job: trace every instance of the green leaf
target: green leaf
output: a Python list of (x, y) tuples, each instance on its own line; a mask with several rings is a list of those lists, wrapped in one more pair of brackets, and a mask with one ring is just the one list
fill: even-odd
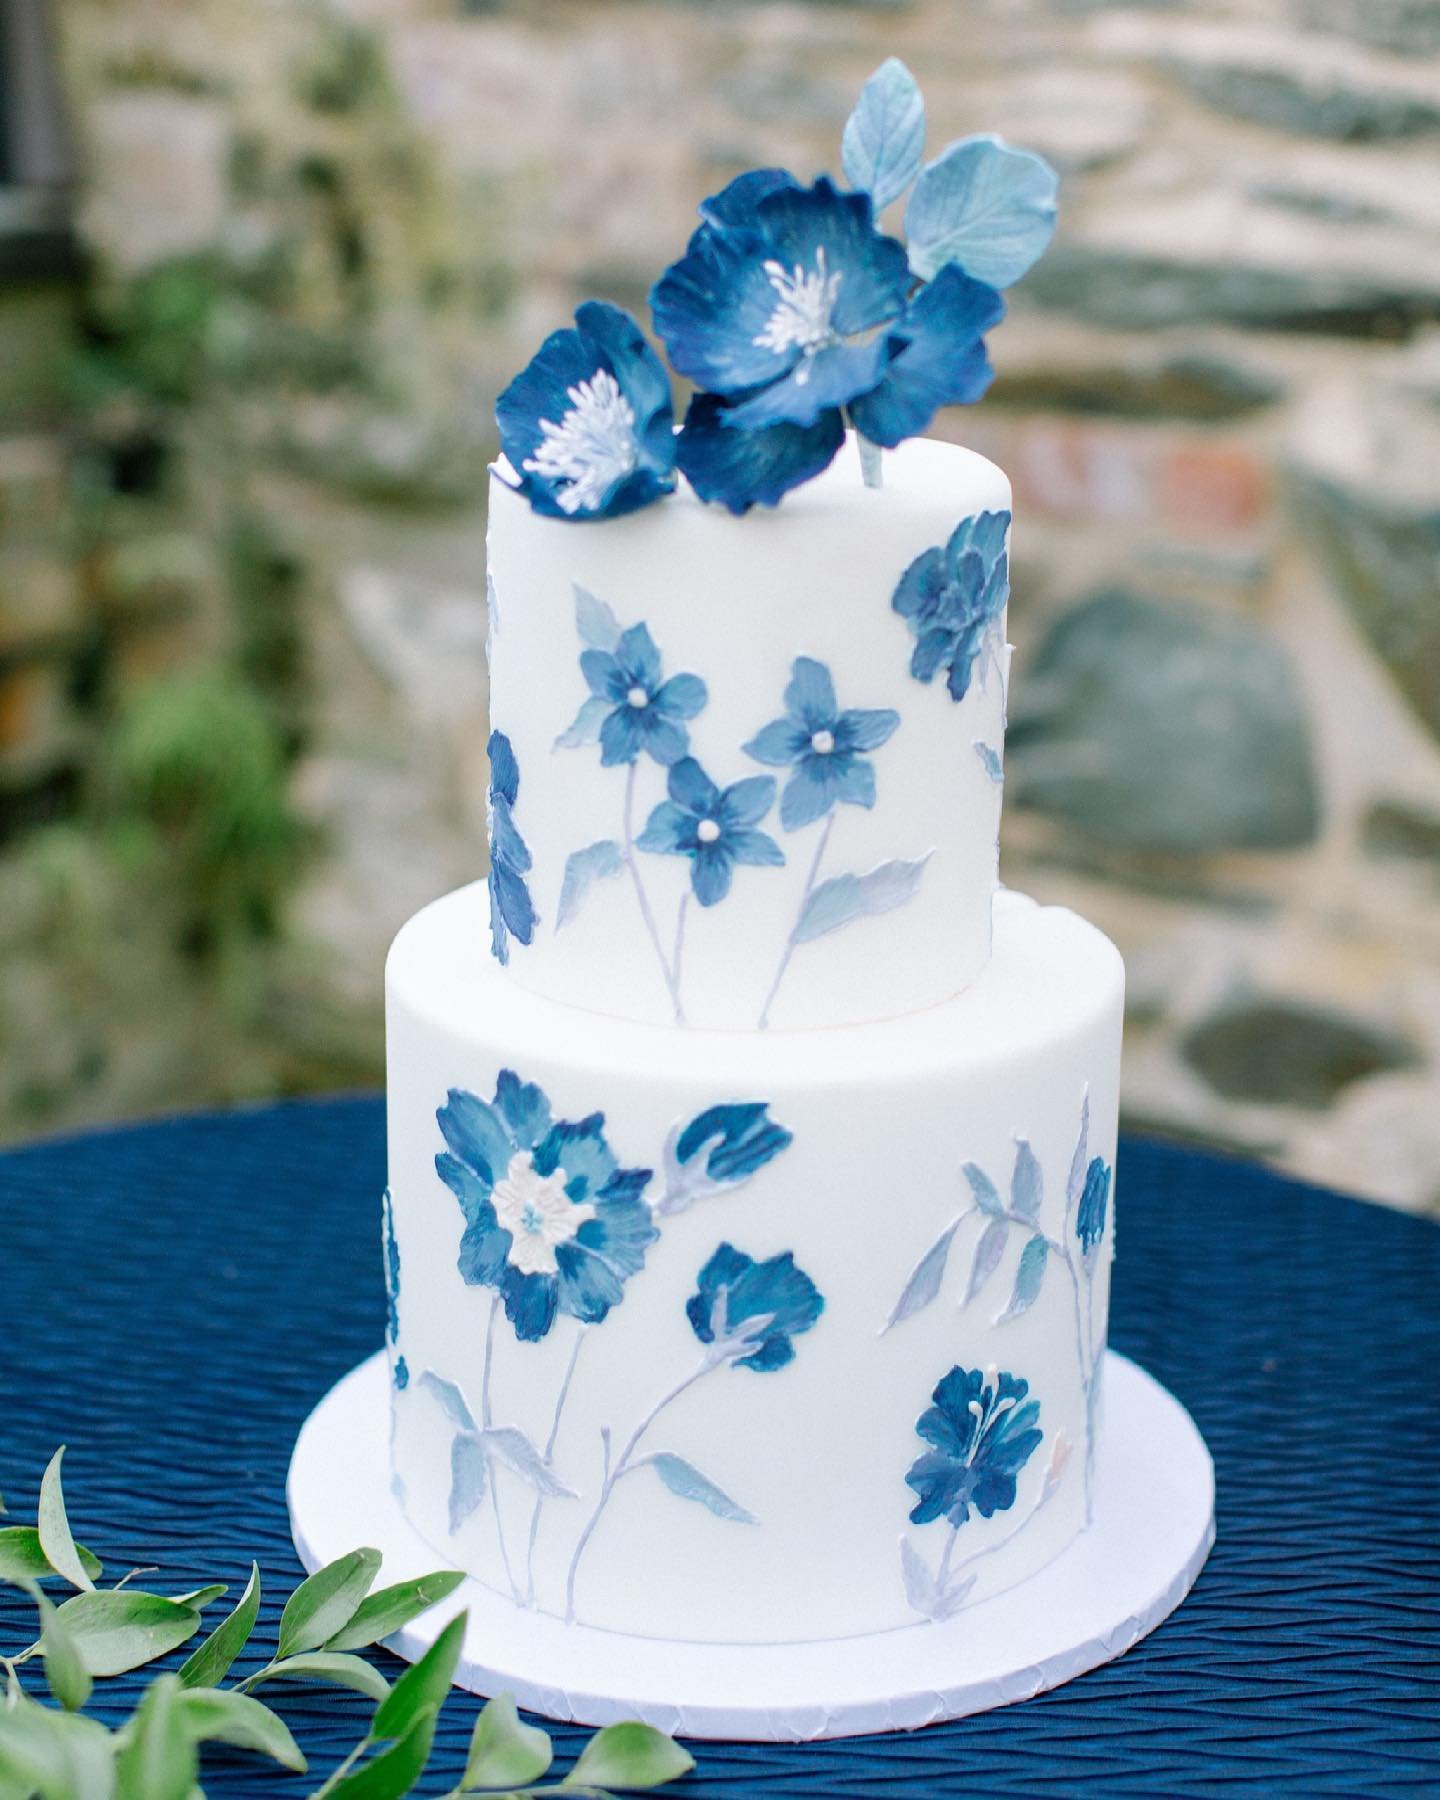
[(84, 1566), (70, 1529), (66, 1512), (61, 1477), (61, 1465), (65, 1450), (64, 1444), (54, 1454), (42, 1478), (37, 1513), (37, 1526), (39, 1541), (51, 1567), (75, 1588), (92, 1591), (94, 1583)]
[[(0, 1529), (0, 1580), (16, 1582), (22, 1579), (43, 1579), (56, 1573), (41, 1546), (38, 1530), (29, 1526), (14, 1526)], [(83, 1570), (94, 1582), (102, 1572), (102, 1563), (87, 1549), (77, 1544), (76, 1549)]]
[(553, 1753), (550, 1737), (543, 1729), (526, 1725), (519, 1719), (514, 1697), (506, 1692), (491, 1699), (478, 1714), (461, 1788), (503, 1789), (527, 1786), (543, 1777), (551, 1765)]
[(182, 1710), (188, 1727), (195, 1742), (214, 1741), (268, 1755), (280, 1765), (297, 1773), (305, 1773), (308, 1764), (283, 1720), (262, 1702), (234, 1690), (211, 1687), (191, 1687), (182, 1694)]
[(55, 1607), (37, 1586), (30, 1584), (30, 1591), (38, 1609), (41, 1622), (40, 1649), (45, 1661), (46, 1678), (52, 1694), (68, 1712), (78, 1712), (89, 1700), (93, 1684), (70, 1630)]
[(380, 1551), (362, 1547), (317, 1570), (292, 1593), (282, 1613), (277, 1658), (283, 1658), (319, 1648), (349, 1623), (371, 1586), (381, 1564)]
[(183, 1705), (184, 1692), (176, 1676), (167, 1673), (149, 1684), (127, 1730), (117, 1761), (118, 1800), (189, 1800), (198, 1772), (197, 1744), (190, 1730)]
[(449, 1596), (465, 1578), (462, 1571), (445, 1570), (387, 1587), (368, 1595), (345, 1626), (327, 1641), (326, 1648), (337, 1650), (358, 1650), (389, 1637), (418, 1615)]
[(604, 1727), (589, 1741), (571, 1772), (559, 1784), (566, 1789), (584, 1785), (630, 1789), (654, 1788), (687, 1774), (694, 1766), (694, 1759), (666, 1734), (649, 1725), (631, 1721)]
[(326, 1790), (326, 1800), (398, 1800), (409, 1793), (425, 1769), (432, 1745), (438, 1706), (429, 1706), (415, 1715), (404, 1735), (382, 1752)]
[(468, 1616), (463, 1610), (445, 1626), (429, 1649), (399, 1677), (386, 1700), (378, 1707), (370, 1733), (375, 1738), (399, 1737), (408, 1732), (414, 1719), (427, 1708), (438, 1708), (450, 1690), (459, 1658)]
[(247, 1678), (246, 1688), (274, 1679), (310, 1680), (342, 1686), (364, 1694), (380, 1703), (390, 1692), (389, 1685), (378, 1671), (362, 1657), (325, 1651), (304, 1653), (276, 1662)]
[(103, 1590), (78, 1594), (63, 1603), (57, 1612), (77, 1646), (85, 1667), (92, 1676), (110, 1677), (140, 1666), (173, 1650), (193, 1636), (202, 1622), (197, 1612), (170, 1599), (138, 1590)]
[(227, 1584), (215, 1583), (171, 1597), (178, 1604), (187, 1606), (199, 1611), (226, 1595), (229, 1590)]
[(252, 1571), (245, 1590), (235, 1608), (196, 1649), (177, 1672), (182, 1685), (191, 1688), (213, 1687), (221, 1681), (248, 1640), (258, 1614), (261, 1598), (261, 1585), (258, 1565), (252, 1562)]
[(112, 1800), (116, 1741), (97, 1721), (39, 1705), (20, 1692), (12, 1703), (0, 1708), (0, 1794), (7, 1800), (29, 1800), (37, 1789), (49, 1800)]

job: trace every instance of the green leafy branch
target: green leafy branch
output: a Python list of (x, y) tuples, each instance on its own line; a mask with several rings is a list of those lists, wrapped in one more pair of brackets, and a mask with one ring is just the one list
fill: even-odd
[[(34, 1526), (0, 1527), (0, 1579), (29, 1593), (37, 1611), (38, 1635), (28, 1647), (0, 1661), (6, 1688), (0, 1703), (0, 1800), (204, 1800), (199, 1778), (201, 1748), (211, 1742), (261, 1754), (296, 1774), (308, 1772), (306, 1759), (282, 1718), (251, 1691), (276, 1680), (327, 1683), (360, 1692), (376, 1704), (367, 1732), (309, 1800), (398, 1800), (411, 1793), (429, 1763), (438, 1717), (454, 1682), (468, 1617), (463, 1611), (447, 1623), (429, 1649), (392, 1684), (360, 1653), (380, 1643), (456, 1591), (463, 1572), (440, 1571), (371, 1591), (382, 1562), (379, 1551), (362, 1547), (319, 1569), (296, 1588), (284, 1606), (274, 1658), (232, 1685), (222, 1685), (254, 1631), (262, 1599), (258, 1564), (235, 1606), (175, 1670), (152, 1675), (131, 1717), (114, 1731), (84, 1713), (96, 1682), (153, 1663), (190, 1641), (202, 1627), (202, 1612), (229, 1591), (219, 1583), (169, 1597), (129, 1586), (136, 1569), (110, 1587), (99, 1587), (104, 1565), (70, 1531), (61, 1481), (62, 1445), (44, 1472)], [(690, 1771), (694, 1760), (665, 1734), (639, 1722), (616, 1723), (595, 1733), (566, 1777), (546, 1784), (554, 1753), (547, 1733), (520, 1720), (513, 1697), (503, 1694), (487, 1702), (476, 1721), (463, 1778), (446, 1800), (487, 1794), (497, 1800), (549, 1794), (576, 1800), (605, 1800), (610, 1790), (654, 1789)], [(26, 1692), (20, 1669), (39, 1660), (53, 1705)], [(57, 1604), (40, 1584), (61, 1580), (75, 1591)]]

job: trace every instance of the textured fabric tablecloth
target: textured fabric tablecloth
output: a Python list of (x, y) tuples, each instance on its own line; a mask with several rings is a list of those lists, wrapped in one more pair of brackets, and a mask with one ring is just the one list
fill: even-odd
[[(1125, 1658), (1026, 1704), (918, 1733), (805, 1747), (698, 1745), (699, 1770), (674, 1793), (726, 1800), (813, 1796), (1161, 1796), (1392, 1795), (1440, 1792), (1440, 1228), (1208, 1155), (1132, 1140), (1123, 1144), (1118, 1178), (1120, 1244), (1111, 1341), (1168, 1385), (1194, 1414), (1218, 1464), (1218, 1543), (1195, 1591), (1173, 1618)], [(31, 1519), (40, 1472), (57, 1443), (67, 1441), (66, 1486), (75, 1533), (106, 1559), (108, 1579), (132, 1564), (161, 1564), (150, 1584), (170, 1593), (216, 1578), (242, 1588), (252, 1554), (260, 1560), (267, 1602), (241, 1674), (273, 1646), (280, 1601), (302, 1574), (289, 1540), (283, 1488), (300, 1423), (331, 1383), (380, 1344), (384, 1319), (377, 1213), (384, 1166), (382, 1106), (366, 1097), (185, 1119), (23, 1148), (1, 1156), (0, 1484), (15, 1520)], [(210, 1796), (303, 1796), (361, 1733), (367, 1704), (354, 1695), (297, 1686), (270, 1690), (313, 1762), (309, 1782), (237, 1753), (207, 1752), (204, 1779)], [(458, 1777), (478, 1701), (456, 1693), (445, 1707), (426, 1793), (439, 1794)], [(33, 1617), (22, 1595), (3, 1590), (0, 1649), (19, 1647)], [(114, 1722), (134, 1703), (138, 1676), (99, 1685), (97, 1710)], [(567, 1754), (584, 1734), (555, 1728)]]

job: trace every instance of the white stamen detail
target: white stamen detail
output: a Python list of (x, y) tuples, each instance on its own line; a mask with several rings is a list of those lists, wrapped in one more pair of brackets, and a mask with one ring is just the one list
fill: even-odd
[(589, 379), (566, 390), (571, 405), (558, 424), (543, 418), (540, 422), (542, 438), (534, 457), (525, 459), (522, 468), (558, 485), (555, 500), (566, 514), (595, 511), (603, 502), (612, 485), (635, 469), (638, 457), (634, 412), (613, 374), (601, 368)]
[(633, 708), (641, 708), (649, 704), (650, 697), (648, 691), (643, 687), (637, 684), (629, 689), (626, 695), (626, 703)]
[[(808, 271), (798, 264), (789, 272), (777, 261), (768, 259), (763, 268), (780, 299), (762, 332), (753, 339), (754, 346), (783, 354), (797, 347), (807, 358), (836, 340), (831, 318), (844, 271), (828, 272), (825, 248), (817, 249), (815, 270)], [(802, 367), (796, 375), (797, 383), (806, 381), (809, 368)]]
[(707, 818), (702, 820), (697, 824), (696, 834), (699, 841), (704, 844), (712, 844), (718, 841), (721, 835), (721, 828), (718, 822), (712, 819)]
[(810, 741), (812, 750), (819, 754), (827, 755), (835, 750), (835, 738), (833, 732), (827, 729), (819, 729), (813, 733)]
[(596, 1216), (596, 1208), (590, 1203), (573, 1204), (565, 1192), (565, 1175), (559, 1168), (543, 1178), (534, 1169), (531, 1153), (521, 1151), (512, 1157), (505, 1175), (493, 1188), (492, 1201), (499, 1225), (513, 1236), (508, 1259), (522, 1274), (557, 1274), (556, 1247), (573, 1239), (583, 1224)]

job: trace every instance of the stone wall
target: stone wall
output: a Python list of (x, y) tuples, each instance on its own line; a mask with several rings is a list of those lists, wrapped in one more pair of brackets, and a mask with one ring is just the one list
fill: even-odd
[[(1405, 1206), (1440, 1210), (1440, 196), (1440, 9), (1430, 0), (1150, 0), (880, 0), (868, 5), (661, 0), (352, 0), (334, 7), (71, 1), (67, 56), (88, 175), (80, 221), (100, 271), (82, 297), (88, 313), (199, 264), (208, 283), (200, 365), (170, 414), (193, 489), (98, 564), (160, 622), (147, 638), (103, 582), (80, 611), (116, 663), (236, 666), (234, 636), (257, 605), (213, 573), (216, 507), (237, 493), (293, 576), (280, 613), (294, 651), (279, 725), (287, 801), (308, 851), (278, 888), (276, 937), (259, 950), (261, 1012), (233, 1029), (270, 1047), (239, 1086), (255, 1092), (374, 1068), (373, 999), (385, 937), (415, 903), (481, 866), (481, 463), (497, 386), (586, 293), (634, 305), (685, 238), (696, 199), (751, 163), (829, 168), (857, 85), (886, 53), (904, 55), (925, 85), (934, 141), (988, 128), (1045, 152), (1064, 175), (1061, 233), (992, 345), (1002, 375), (988, 400), (942, 426), (1005, 464), (1017, 486), (1016, 669), (1003, 871), (1010, 882), (1077, 905), (1118, 938), (1131, 970), (1126, 1099), (1132, 1124), (1228, 1145)], [(70, 673), (19, 735), (112, 741), (105, 707), (79, 718)], [(90, 1111), (171, 1101), (160, 1072), (91, 1085)], [(34, 828), (7, 859), (33, 884)], [(77, 1114), (61, 1070), (48, 1118)]]

